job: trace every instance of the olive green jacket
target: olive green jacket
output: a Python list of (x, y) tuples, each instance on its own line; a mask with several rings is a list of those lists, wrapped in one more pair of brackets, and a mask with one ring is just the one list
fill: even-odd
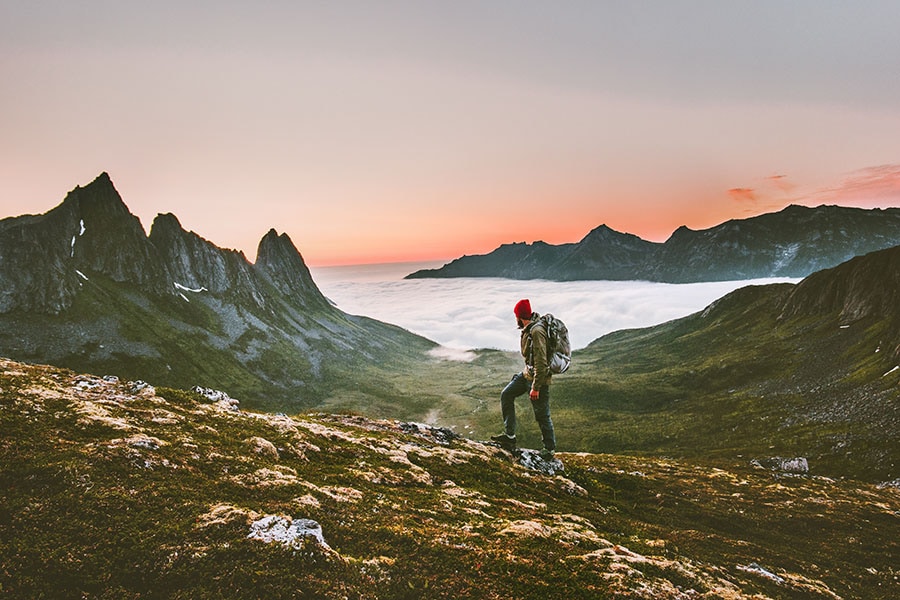
[(529, 325), (522, 330), (520, 341), (521, 353), (525, 361), (526, 366), (523, 373), (528, 380), (532, 382), (532, 390), (538, 390), (545, 385), (550, 385), (552, 374), (549, 367), (548, 354), (548, 344), (547, 333), (538, 313), (532, 313)]

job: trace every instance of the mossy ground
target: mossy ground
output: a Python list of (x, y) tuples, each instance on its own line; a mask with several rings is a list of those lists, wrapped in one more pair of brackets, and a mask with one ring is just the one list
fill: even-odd
[[(0, 598), (716, 598), (894, 598), (900, 590), (900, 493), (896, 488), (816, 477), (789, 477), (744, 465), (723, 470), (683, 460), (604, 454), (560, 454), (566, 468), (562, 475), (547, 476), (512, 463), (507, 453), (464, 437), (442, 437), (429, 428), (347, 415), (312, 414), (288, 416), (231, 411), (194, 393), (172, 389), (136, 389), (128, 382), (111, 382), (62, 370), (3, 361), (0, 393)], [(310, 541), (291, 547), (247, 538), (251, 521), (265, 514), (312, 519), (320, 523), (329, 549)]]

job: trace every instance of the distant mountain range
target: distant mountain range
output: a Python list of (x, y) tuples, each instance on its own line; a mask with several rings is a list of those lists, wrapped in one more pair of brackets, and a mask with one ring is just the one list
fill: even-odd
[(900, 209), (863, 209), (828, 206), (809, 208), (793, 205), (779, 212), (741, 220), (732, 220), (709, 229), (697, 231), (681, 227), (664, 243), (649, 242), (631, 234), (620, 233), (604, 225), (593, 230), (578, 243), (553, 245), (542, 242), (505, 244), (486, 255), (463, 256), (437, 269), (419, 270), (406, 278), (479, 277), (500, 277), (516, 279), (577, 280), (641, 280), (672, 283), (736, 280), (776, 277), (802, 278), (817, 271), (835, 266), (853, 257), (900, 244)]
[(379, 377), (379, 366), (388, 355), (396, 364), (417, 359), (435, 344), (399, 328), (362, 317), (347, 315), (330, 304), (316, 286), (303, 259), (288, 236), (271, 230), (260, 241), (255, 265), (248, 262), (242, 253), (218, 247), (194, 233), (185, 231), (173, 214), (161, 214), (155, 218), (149, 236), (124, 203), (105, 172), (89, 185), (73, 189), (59, 206), (44, 214), (13, 217), (0, 221), (0, 355), (15, 358), (179, 386), (206, 385), (213, 380), (251, 404), (255, 402), (280, 407), (311, 407), (336, 394), (366, 395), (370, 391), (395, 398), (395, 390)]

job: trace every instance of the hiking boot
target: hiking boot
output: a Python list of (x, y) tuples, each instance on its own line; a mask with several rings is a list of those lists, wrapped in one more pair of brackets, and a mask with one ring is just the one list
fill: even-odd
[(552, 461), (555, 457), (555, 452), (544, 447), (540, 452), (540, 456), (543, 460), (548, 461)]
[(516, 448), (516, 436), (510, 436), (504, 433), (503, 433), (489, 437), (491, 440), (500, 444), (503, 448), (511, 450)]

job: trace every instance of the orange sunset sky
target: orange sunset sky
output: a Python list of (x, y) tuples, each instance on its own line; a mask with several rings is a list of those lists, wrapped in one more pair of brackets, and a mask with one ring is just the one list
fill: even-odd
[(156, 213), (175, 212), (183, 225), (220, 246), (241, 249), (253, 261), (258, 241), (271, 227), (289, 234), (310, 265), (446, 259), (493, 250), (498, 244), (521, 241), (576, 242), (599, 224), (662, 242), (680, 225), (700, 229), (796, 204), (900, 207), (900, 3), (892, 1), (592, 1), (314, 2), (259, 1), (35, 2), (0, 1), (0, 203), (0, 217), (49, 211), (76, 185), (85, 185), (105, 170), (147, 231)]

